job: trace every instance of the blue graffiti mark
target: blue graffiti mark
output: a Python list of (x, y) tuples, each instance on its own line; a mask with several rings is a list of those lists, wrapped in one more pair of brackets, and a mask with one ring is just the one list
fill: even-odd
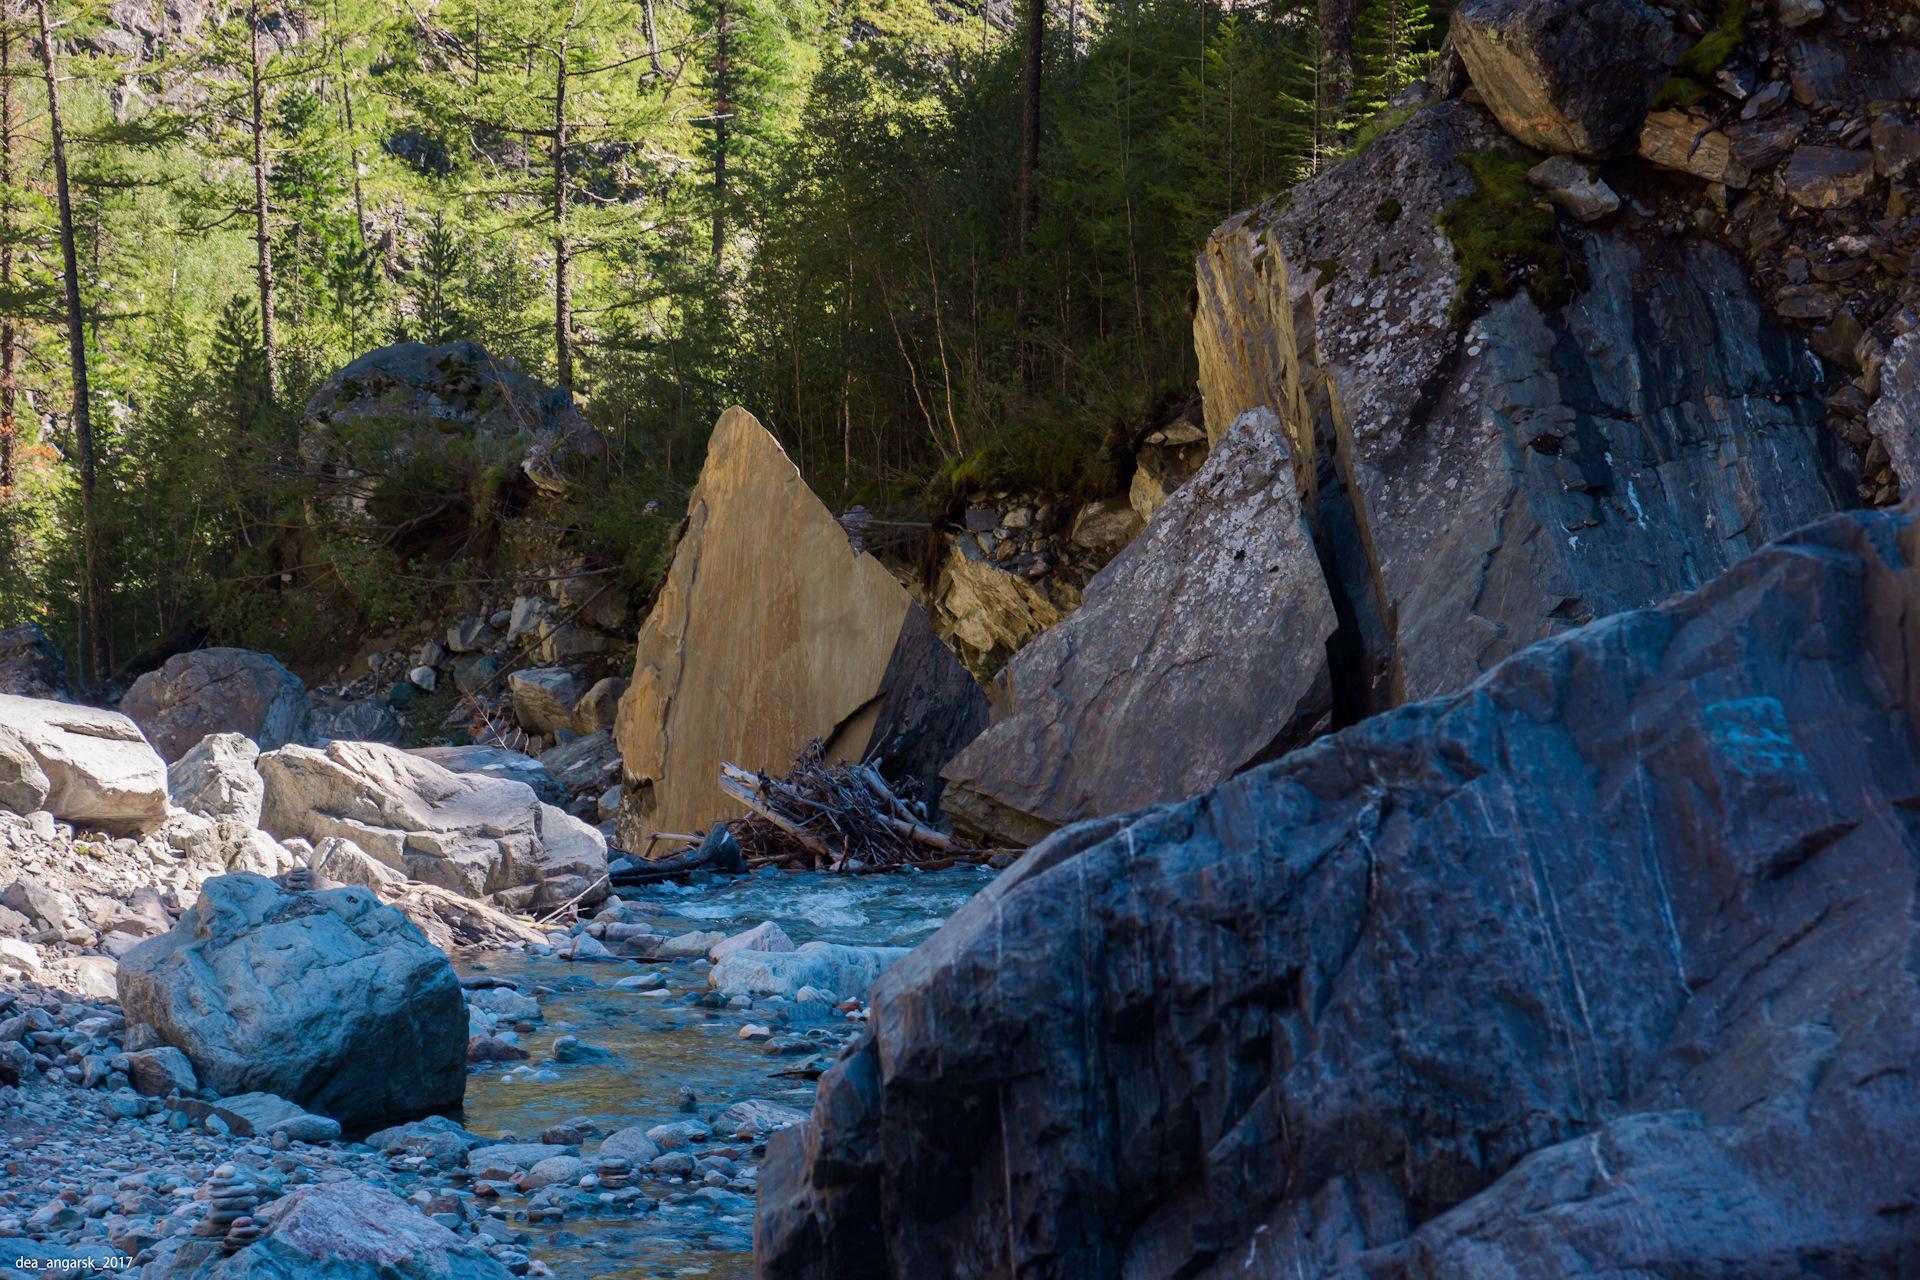
[(1807, 760), (1794, 746), (1782, 702), (1772, 697), (1753, 697), (1715, 703), (1704, 708), (1703, 714), (1708, 733), (1742, 775), (1753, 776), (1759, 772), (1808, 771)]

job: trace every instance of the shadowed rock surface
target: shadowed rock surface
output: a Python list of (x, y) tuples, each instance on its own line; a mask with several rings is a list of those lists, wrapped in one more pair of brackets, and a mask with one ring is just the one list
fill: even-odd
[(825, 1075), (809, 1126), (773, 1137), (761, 1185), (755, 1268), (763, 1280), (928, 1276), (1418, 1278), (1909, 1276), (1920, 1272), (1920, 911), (1920, 750), (1910, 718), (1920, 689), (1920, 532), (1905, 510), (1829, 518), (1759, 551), (1693, 595), (1607, 619), (1529, 647), (1459, 694), (1384, 714), (1187, 802), (1068, 828), (1032, 852), (875, 983), (873, 1018), (857, 1049)]
[(1030, 844), (1067, 822), (1185, 797), (1218, 783), (1269, 745), (1312, 691), (1336, 620), (1310, 534), (1302, 523), (1292, 446), (1275, 412), (1260, 406), (1233, 423), (1196, 475), (1161, 505), (1152, 524), (1091, 581), (1082, 608), (1018, 652), (1008, 668), (1014, 709), (947, 765), (946, 808), (958, 828), (991, 839)]

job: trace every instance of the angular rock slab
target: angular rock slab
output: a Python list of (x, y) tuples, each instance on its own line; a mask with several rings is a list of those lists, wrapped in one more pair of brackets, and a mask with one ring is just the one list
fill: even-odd
[(382, 744), (333, 741), (324, 751), (294, 745), (260, 756), (259, 768), (267, 786), (261, 825), (281, 838), (304, 838), (316, 844), (329, 837), (345, 838), (384, 864), (411, 877), (474, 899), (522, 885), (538, 885), (543, 901), (564, 901), (606, 877), (606, 839), (596, 829), (552, 806), (541, 803), (526, 784), (476, 773), (456, 774), (427, 758)]
[(212, 648), (176, 655), (160, 668), (139, 677), (120, 702), (120, 710), (137, 722), (168, 764), (178, 760), (209, 733), (243, 733), (265, 751), (306, 740), (309, 729), (309, 701), (302, 681), (271, 655), (234, 648)]
[(1382, 714), (1184, 803), (1070, 827), (1028, 854), (876, 983), (870, 1023), (856, 1049), (823, 1077), (808, 1127), (772, 1137), (760, 1182), (755, 1274), (763, 1280), (836, 1277), (1416, 1277), (1598, 1280), (1629, 1275), (1795, 1276), (1810, 1257), (1835, 1276), (1912, 1275), (1920, 1243), (1906, 1206), (1920, 1202), (1920, 1097), (1909, 1077), (1920, 1048), (1920, 740), (1920, 528), (1904, 510), (1832, 517), (1763, 549), (1696, 593), (1537, 643), (1456, 695)]
[(36, 805), (77, 826), (145, 834), (166, 819), (167, 767), (131, 718), (115, 712), (53, 701), (0, 694), (0, 786), (8, 786), (14, 799), (25, 803), (28, 791), (41, 796)]
[(467, 1020), (458, 980), (445, 956), (397, 911), (358, 886), (295, 894), (260, 876), (245, 874), (211, 878), (172, 932), (137, 945), (120, 961), (118, 994), (130, 1022), (149, 1022), (167, 1042), (187, 1054), (201, 1082), (224, 1095), (265, 1092), (347, 1124), (458, 1106), (465, 1088)]
[(1302, 521), (1293, 448), (1272, 408), (1259, 405), (1229, 427), (1197, 474), (1164, 502), (1152, 523), (1088, 583), (1081, 609), (1016, 653), (1007, 671), (1015, 710), (988, 729), (946, 766), (945, 806), (957, 828), (997, 840), (1029, 844), (1065, 823), (1191, 796), (1220, 782), (1268, 746), (1293, 716), (1321, 672), (1321, 652), (1337, 621), (1312, 539)]
[(264, 795), (264, 784), (254, 764), (259, 755), (258, 745), (241, 733), (209, 734), (167, 769), (169, 799), (177, 807), (210, 819), (231, 819), (252, 827), (258, 827)]
[[(1456, 690), (1523, 646), (1583, 622), (1692, 589), (1769, 540), (1853, 502), (1851, 487), (1824, 441), (1818, 367), (1799, 337), (1771, 321), (1737, 258), (1712, 243), (1641, 240), (1618, 228), (1568, 234), (1569, 247), (1584, 258), (1592, 285), (1559, 311), (1544, 314), (1522, 291), (1463, 327), (1450, 320), (1456, 263), (1434, 217), (1474, 184), (1455, 156), (1500, 141), (1485, 112), (1461, 102), (1425, 108), (1358, 157), (1217, 228), (1200, 257), (1195, 333), (1209, 434), (1257, 404), (1276, 407), (1303, 455), (1311, 451), (1347, 495), (1365, 557), (1338, 585), (1384, 623), (1375, 653), (1387, 691), (1372, 709)], [(1398, 216), (1384, 227), (1373, 213), (1389, 197), (1401, 201)]]
[(1639, 0), (1468, 0), (1453, 11), (1449, 35), (1473, 82), (1508, 135), (1535, 149), (1596, 159), (1631, 154), (1652, 99), (1666, 80), (1680, 51), (1669, 15)]
[[(912, 599), (874, 557), (853, 551), (845, 532), (810, 489), (774, 438), (744, 409), (734, 407), (717, 424), (667, 581), (638, 637), (635, 672), (614, 720), (628, 793), (619, 819), (623, 848), (644, 850), (653, 830), (684, 833), (739, 816), (739, 805), (717, 789), (721, 761), (783, 775), (809, 739), (823, 738), (831, 756), (860, 760), (869, 744), (913, 736), (881, 718), (889, 673), (910, 622)], [(911, 684), (942, 693), (947, 717), (985, 721), (985, 695), (971, 681), (951, 676), (959, 663), (943, 645), (917, 645), (932, 674)]]

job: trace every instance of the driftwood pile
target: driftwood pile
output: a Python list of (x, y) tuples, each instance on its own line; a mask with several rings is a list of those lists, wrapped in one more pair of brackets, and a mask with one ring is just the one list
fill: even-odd
[(1017, 851), (980, 848), (928, 826), (925, 808), (911, 794), (912, 780), (890, 785), (870, 764), (827, 763), (822, 759), (821, 742), (817, 738), (804, 748), (788, 773), (778, 780), (728, 763), (721, 766), (720, 788), (749, 811), (744, 819), (728, 824), (750, 866), (774, 866), (870, 874), (910, 865), (933, 871), (960, 861), (983, 861), (997, 853)]

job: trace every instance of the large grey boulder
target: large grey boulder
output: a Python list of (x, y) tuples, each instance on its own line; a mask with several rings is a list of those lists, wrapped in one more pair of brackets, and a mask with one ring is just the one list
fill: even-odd
[(357, 886), (307, 893), (288, 892), (262, 876), (243, 874), (211, 878), (171, 932), (136, 945), (119, 963), (119, 997), (129, 1022), (146, 1022), (190, 1059), (200, 1082), (225, 1095), (263, 1091), (348, 1124), (460, 1105), (466, 1078), (466, 1016), (457, 977), (447, 959), (400, 913)]
[(388, 866), (367, 854), (351, 841), (340, 837), (327, 837), (317, 842), (309, 862), (310, 869), (326, 880), (346, 885), (356, 885), (377, 890), (383, 887), (405, 883), (407, 879), (405, 874)]
[(139, 677), (121, 700), (120, 710), (137, 722), (166, 762), (178, 761), (207, 734), (233, 732), (251, 738), (262, 751), (305, 740), (309, 730), (309, 700), (302, 681), (271, 655), (234, 648), (212, 648), (176, 655), (157, 670)]
[(1642, 239), (1622, 227), (1561, 232), (1570, 251), (1583, 258), (1590, 285), (1557, 310), (1545, 310), (1522, 289), (1464, 325), (1451, 316), (1458, 266), (1436, 216), (1475, 185), (1458, 156), (1502, 141), (1484, 111), (1461, 101), (1427, 107), (1359, 155), (1216, 229), (1202, 253), (1195, 335), (1209, 432), (1217, 434), (1249, 407), (1275, 406), (1296, 440), (1314, 440), (1314, 471), (1324, 478), (1308, 516), (1327, 547), (1331, 594), (1352, 604), (1332, 647), (1365, 675), (1353, 716), (1459, 689), (1521, 647), (1584, 622), (1692, 589), (1771, 539), (1853, 502), (1853, 485), (1821, 427), (1820, 369), (1799, 336), (1771, 321), (1737, 257), (1711, 241)]
[(37, 624), (25, 623), (0, 631), (0, 693), (29, 698), (64, 700), (71, 695), (63, 656)]
[[(1920, 329), (1897, 337), (1886, 354), (1880, 375), (1880, 395), (1868, 412), (1867, 425), (1878, 446), (1876, 453), (1884, 456), (1884, 465), (1892, 471), (1902, 494), (1909, 497), (1920, 490)], [(1874, 463), (1880, 460), (1877, 456), (1869, 455)]]
[(1063, 823), (1190, 796), (1223, 780), (1268, 747), (1325, 685), (1323, 646), (1336, 627), (1335, 612), (1296, 488), (1296, 447), (1273, 409), (1261, 404), (1238, 417), (1194, 477), (1163, 502), (1151, 524), (1089, 582), (1081, 609), (1016, 653), (1007, 670), (1012, 709), (946, 766), (943, 806), (958, 829), (1028, 845)]
[(258, 827), (265, 786), (254, 764), (261, 752), (251, 739), (240, 733), (209, 734), (167, 769), (169, 798), (174, 806), (213, 820), (229, 819)]
[(1920, 1268), (1920, 1092), (1908, 1082), (1920, 1048), (1920, 741), (1920, 526), (1903, 510), (1832, 517), (1765, 548), (1697, 592), (1535, 644), (1458, 694), (1380, 715), (1186, 802), (1072, 826), (1030, 852), (878, 981), (863, 1039), (821, 1079), (809, 1125), (772, 1136), (759, 1184), (758, 1279), (1043, 1275), (1048, 1277), (1603, 1280), (1632, 1276), (1897, 1276)]
[(323, 750), (292, 745), (263, 755), (258, 763), (267, 787), (261, 826), (281, 838), (301, 837), (316, 843), (328, 837), (342, 837), (397, 872), (475, 899), (509, 888), (536, 884), (540, 901), (564, 901), (602, 881), (587, 902), (605, 897), (606, 843), (600, 831), (538, 799), (525, 784), (477, 774), (456, 774), (420, 756), (383, 744), (334, 741)]
[(1529, 147), (1595, 159), (1631, 154), (1651, 102), (1684, 48), (1667, 13), (1641, 0), (1467, 0), (1453, 11), (1448, 35), (1473, 82), (1506, 132)]
[(113, 712), (55, 701), (0, 695), (0, 802), (23, 813), (42, 808), (77, 826), (107, 830), (117, 834), (146, 834), (167, 817), (167, 767), (130, 717)]

